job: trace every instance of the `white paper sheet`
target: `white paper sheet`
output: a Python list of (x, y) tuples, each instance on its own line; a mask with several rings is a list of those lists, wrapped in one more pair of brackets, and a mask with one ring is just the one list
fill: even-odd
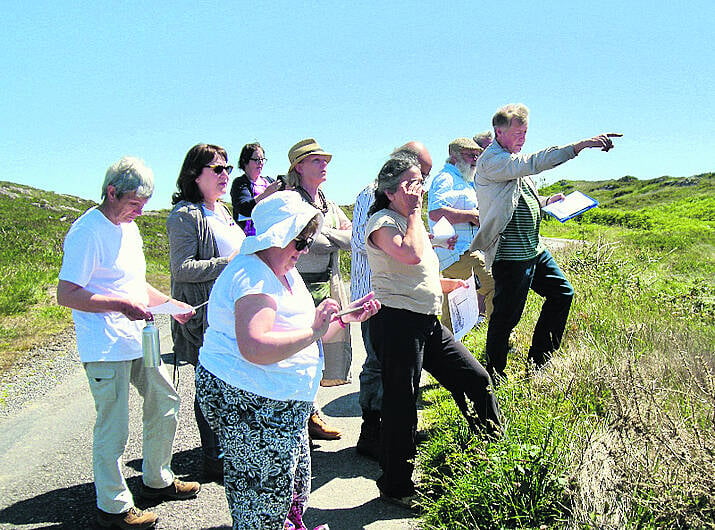
[(447, 295), (449, 308), (455, 339), (459, 341), (477, 324), (479, 315), (477, 296), (476, 284), (473, 276), (466, 280), (468, 287), (461, 287), (456, 289)]
[(439, 247), (448, 248), (448, 240), (453, 237), (456, 233), (453, 227), (445, 217), (442, 217), (433, 225), (432, 230), (433, 238), (431, 242), (433, 247)]
[(156, 306), (148, 307), (147, 311), (155, 315), (159, 314), (178, 315), (187, 313), (186, 308), (178, 305), (170, 301), (161, 304)]

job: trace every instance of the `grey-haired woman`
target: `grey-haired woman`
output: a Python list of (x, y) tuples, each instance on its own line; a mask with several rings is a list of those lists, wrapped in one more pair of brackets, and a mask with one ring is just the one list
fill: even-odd
[[(381, 363), (383, 388), (382, 411), (381, 465), (382, 473), (377, 482), (382, 497), (391, 502), (410, 507), (414, 501), (415, 487), (412, 478), (417, 420), (416, 401), (422, 367), (429, 372), (452, 393), (473, 430), (498, 431), (500, 420), (498, 404), (490, 389), (491, 381), (487, 372), (474, 357), (438, 320), (442, 304), (442, 295), (462, 284), (463, 280), (440, 278), (439, 263), (422, 220), (423, 177), (417, 160), (405, 157), (388, 160), (379, 173), (375, 200), (366, 228), (366, 244), (373, 288), (383, 304), (382, 310), (368, 323), (371, 341)], [(471, 400), (473, 413), (464, 405)]]

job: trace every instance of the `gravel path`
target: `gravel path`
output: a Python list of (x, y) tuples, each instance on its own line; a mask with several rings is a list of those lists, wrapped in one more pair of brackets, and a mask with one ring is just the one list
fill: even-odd
[[(74, 333), (70, 329), (47, 344), (28, 353), (23, 361), (0, 379), (0, 529), (71, 528), (94, 528), (95, 498), (91, 467), (91, 434), (94, 417), (93, 403), (75, 350)], [(373, 530), (409, 529), (418, 527), (408, 511), (380, 502), (374, 481), (379, 471), (377, 464), (356, 454), (354, 449), (361, 421), (357, 398), (358, 388), (357, 375), (365, 357), (358, 326), (353, 325), (353, 384), (319, 390), (318, 401), (330, 423), (344, 430), (343, 440), (321, 442), (313, 452), (313, 494), (305, 518), (310, 527), (327, 522), (332, 530), (367, 528)], [(208, 529), (231, 528), (223, 486), (212, 482), (203, 482), (198, 433), (193, 418), (193, 367), (183, 365), (179, 370), (179, 390), (183, 403), (179, 429), (174, 448), (173, 468), (180, 478), (202, 481), (202, 491), (195, 500), (148, 504), (136, 498), (139, 508), (150, 508), (160, 514), (159, 529)], [(140, 484), (141, 448), (140, 398), (132, 391), (130, 438), (124, 457), (124, 470), (130, 489), (137, 492)], [(165, 362), (171, 362), (171, 345), (167, 320), (160, 322), (162, 348)]]

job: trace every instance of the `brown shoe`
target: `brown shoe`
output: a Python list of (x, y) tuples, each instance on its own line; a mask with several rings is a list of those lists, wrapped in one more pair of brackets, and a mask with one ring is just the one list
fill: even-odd
[(107, 528), (132, 529), (137, 529), (141, 530), (154, 528), (158, 520), (158, 516), (154, 513), (149, 511), (143, 511), (132, 506), (128, 511), (117, 514), (108, 513), (98, 509), (97, 522), (100, 527)]
[(341, 438), (342, 434), (339, 430), (328, 426), (319, 414), (316, 412), (311, 415), (308, 421), (308, 430), (310, 438), (321, 440), (335, 440)]
[(197, 482), (184, 482), (174, 478), (173, 483), (166, 487), (162, 488), (152, 488), (143, 484), (141, 493), (144, 498), (151, 499), (182, 500), (189, 499), (195, 497), (201, 489), (201, 485)]

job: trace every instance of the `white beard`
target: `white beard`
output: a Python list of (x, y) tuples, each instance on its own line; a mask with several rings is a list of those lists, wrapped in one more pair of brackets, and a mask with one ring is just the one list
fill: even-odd
[(458, 161), (454, 164), (460, 172), (464, 180), (469, 183), (473, 182), (476, 174), (476, 166), (472, 166), (462, 161)]

